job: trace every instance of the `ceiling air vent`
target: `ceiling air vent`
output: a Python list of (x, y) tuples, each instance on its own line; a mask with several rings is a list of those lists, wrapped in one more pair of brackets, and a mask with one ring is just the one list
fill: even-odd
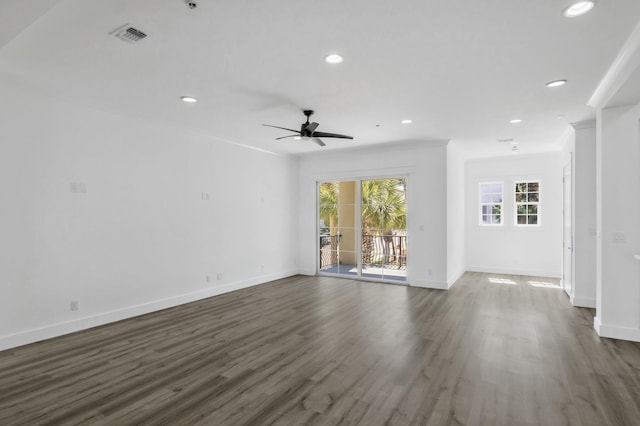
[(120, 39), (125, 41), (129, 43), (134, 43), (139, 41), (147, 36), (145, 33), (133, 27), (128, 24), (124, 24), (116, 29), (109, 33)]

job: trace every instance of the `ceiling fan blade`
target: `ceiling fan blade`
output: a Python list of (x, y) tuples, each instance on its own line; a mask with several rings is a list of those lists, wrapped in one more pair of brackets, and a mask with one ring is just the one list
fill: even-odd
[(308, 124), (304, 129), (305, 132), (314, 133), (315, 129), (319, 126), (319, 123), (315, 122), (311, 122), (313, 123)]
[(299, 139), (300, 135), (298, 134), (294, 134), (296, 135), (291, 135), (275, 138), (275, 140), (279, 140), (287, 138), (298, 137)]
[(271, 125), (266, 124), (262, 124), (262, 126), (273, 127), (271, 128), (276, 128), (289, 131), (294, 132), (299, 134), (300, 132), (297, 130), (287, 128)]
[(317, 137), (312, 137), (311, 140), (315, 143), (322, 147), (327, 145), (323, 141)]
[(317, 137), (334, 138), (353, 139), (353, 137), (351, 136), (338, 134), (322, 132), (314, 132), (313, 136)]

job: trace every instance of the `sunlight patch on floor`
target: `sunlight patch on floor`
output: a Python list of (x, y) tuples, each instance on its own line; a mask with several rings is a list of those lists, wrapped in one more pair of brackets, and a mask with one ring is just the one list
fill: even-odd
[(556, 283), (546, 282), (533, 281), (529, 281), (529, 284), (534, 287), (548, 288), (561, 289), (561, 288), (560, 284)]
[(512, 285), (516, 285), (518, 284), (514, 281), (509, 279), (501, 278), (497, 278), (491, 277), (489, 278), (488, 278), (491, 283), (495, 283)]

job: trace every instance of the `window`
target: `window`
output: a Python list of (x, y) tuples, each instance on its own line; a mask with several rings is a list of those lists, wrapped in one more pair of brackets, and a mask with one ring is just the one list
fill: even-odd
[(502, 225), (503, 190), (503, 182), (482, 182), (480, 185), (480, 225)]
[(515, 225), (540, 225), (540, 213), (539, 209), (540, 199), (540, 181), (521, 181), (519, 182), (515, 182)]

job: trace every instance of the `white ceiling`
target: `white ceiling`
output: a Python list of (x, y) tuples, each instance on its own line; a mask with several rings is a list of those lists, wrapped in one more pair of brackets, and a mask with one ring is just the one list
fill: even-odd
[[(461, 144), (474, 155), (509, 153), (510, 145), (496, 140), (511, 138), (520, 143), (521, 153), (552, 150), (569, 123), (594, 117), (594, 112), (585, 104), (640, 18), (640, 0), (599, 0), (592, 14), (572, 19), (562, 18), (563, 0), (402, 0), (398, 1), (346, 0), (197, 0), (198, 8), (191, 11), (182, 0), (60, 0), (31, 0), (27, 2), (1, 2), (0, 11), (0, 69), (0, 82), (90, 107), (177, 126), (225, 140), (274, 152), (300, 154), (372, 144), (450, 139)], [(308, 141), (272, 140), (288, 133), (260, 125), (266, 123), (297, 129), (304, 120), (301, 109), (314, 108), (319, 131), (352, 134), (355, 141), (326, 139), (327, 147), (321, 148)], [(126, 22), (149, 35), (134, 45), (107, 34)], [(345, 55), (344, 63), (332, 66), (323, 61), (324, 55), (335, 51)], [(569, 79), (568, 85), (553, 89), (545, 88), (544, 83), (557, 79)], [(198, 104), (185, 104), (178, 99), (185, 94), (199, 98)], [(508, 123), (513, 117), (525, 120), (517, 126)], [(399, 124), (405, 117), (414, 120), (412, 125)]]

